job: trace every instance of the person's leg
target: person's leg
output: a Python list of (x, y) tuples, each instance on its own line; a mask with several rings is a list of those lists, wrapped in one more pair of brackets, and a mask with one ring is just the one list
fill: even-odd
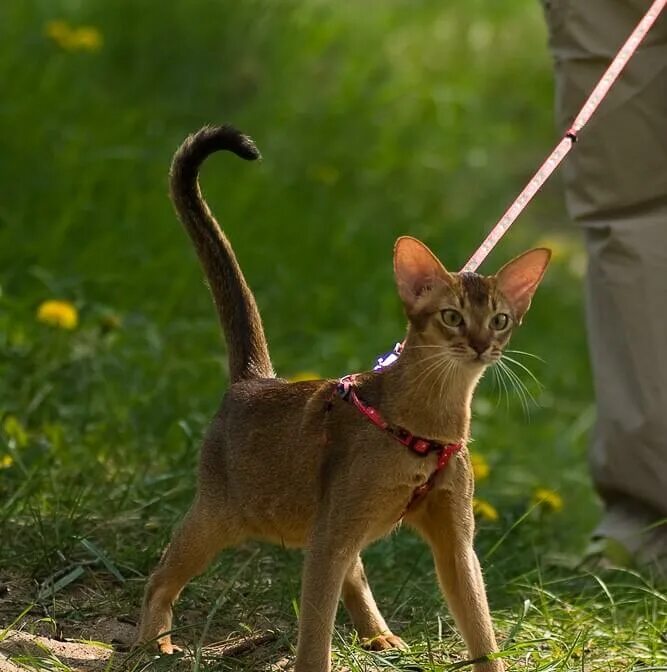
[[(569, 215), (584, 228), (589, 264), (587, 279), (587, 320), (598, 412), (591, 453), (592, 476), (606, 510), (598, 532), (617, 538), (633, 552), (640, 552), (643, 528), (667, 516), (667, 16), (662, 16), (647, 37), (646, 41), (585, 130), (563, 168)], [(564, 133), (607, 65), (648, 7), (644, 0), (545, 0), (552, 52), (555, 59), (558, 125)]]
[[(655, 534), (643, 535), (641, 530), (667, 515), (667, 207), (662, 216), (655, 220), (641, 216), (586, 230), (586, 239), (589, 261), (587, 284), (587, 303), (589, 338), (595, 380), (598, 414), (590, 458), (594, 481), (605, 503), (605, 514), (598, 529), (598, 534), (615, 538), (640, 559), (650, 561), (659, 549), (654, 545), (648, 554), (641, 549), (647, 538), (654, 538)], [(667, 554), (667, 534), (662, 552)]]

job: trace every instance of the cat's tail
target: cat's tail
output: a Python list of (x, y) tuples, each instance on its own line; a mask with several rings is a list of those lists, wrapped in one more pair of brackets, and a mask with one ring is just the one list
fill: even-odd
[(205, 127), (185, 140), (174, 156), (170, 172), (170, 190), (172, 200), (178, 215), (193, 242), (208, 281), (224, 332), (228, 348), (230, 378), (232, 382), (256, 378), (265, 378), (274, 376), (262, 323), (254, 297), (245, 280), (229, 241), (221, 230), (202, 196), (198, 181), (199, 169), (206, 158), (216, 151), (227, 150), (246, 160), (257, 160), (261, 155), (252, 140), (229, 125), (214, 127)]

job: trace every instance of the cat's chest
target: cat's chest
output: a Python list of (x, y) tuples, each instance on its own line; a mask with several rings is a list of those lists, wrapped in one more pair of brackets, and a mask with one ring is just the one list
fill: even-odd
[(417, 457), (418, 462), (414, 463), (411, 483), (418, 487), (429, 484), (432, 489), (451, 489), (460, 473), (465, 467), (465, 461), (460, 452), (461, 446), (454, 444), (448, 444), (455, 449), (448, 454), (443, 455), (435, 451), (427, 457)]
[(417, 454), (408, 447), (400, 445), (396, 446), (386, 445), (386, 451), (377, 466), (376, 477), (382, 480), (387, 487), (397, 492), (397, 497), (403, 499), (414, 491), (427, 486), (429, 490), (452, 489), (456, 486), (457, 481), (464, 474), (467, 467), (466, 459), (464, 455), (465, 448), (459, 444), (443, 444), (443, 452), (434, 450), (424, 455)]
[(372, 479), (377, 487), (368, 487), (374, 494), (368, 497), (366, 503), (366, 510), (375, 512), (369, 518), (369, 541), (382, 537), (409, 514), (423, 504), (424, 500), (435, 493), (448, 491), (456, 495), (466, 480), (467, 461), (464, 455), (460, 452), (453, 455), (444, 468), (438, 469), (437, 456), (416, 457), (405, 453), (400, 456), (395, 455), (393, 461), (369, 476), (368, 485)]

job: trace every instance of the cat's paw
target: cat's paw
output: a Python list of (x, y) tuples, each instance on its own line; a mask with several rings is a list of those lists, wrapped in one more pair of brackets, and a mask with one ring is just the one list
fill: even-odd
[(137, 639), (131, 646), (127, 647), (132, 651), (142, 650), (149, 654), (154, 654), (156, 653), (168, 655), (183, 653), (181, 647), (173, 644), (170, 639), (165, 639), (156, 642), (155, 640), (147, 642), (142, 639)]
[(182, 653), (182, 648), (176, 645), (175, 645), (171, 641), (167, 642), (159, 642), (158, 646), (160, 654), (169, 655)]
[(384, 635), (379, 635), (371, 639), (364, 640), (362, 645), (366, 649), (374, 651), (381, 651), (393, 649), (398, 649), (402, 651), (408, 651), (409, 649), (408, 645), (398, 636), (391, 634)]

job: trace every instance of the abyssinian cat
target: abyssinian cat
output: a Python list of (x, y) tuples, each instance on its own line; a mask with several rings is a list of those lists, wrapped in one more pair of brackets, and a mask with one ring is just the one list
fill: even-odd
[[(230, 127), (206, 127), (188, 138), (175, 154), (170, 175), (171, 194), (176, 210), (195, 246), (209, 283), (227, 341), (231, 384), (203, 442), (196, 498), (147, 584), (138, 642), (156, 642), (163, 653), (171, 653), (172, 605), (187, 581), (204, 571), (221, 550), (251, 538), (306, 548), (295, 672), (327, 672), (330, 668), (330, 643), (340, 596), (361, 638), (372, 649), (405, 648), (403, 641), (392, 633), (378, 609), (366, 579), (360, 553), (364, 547), (393, 530), (401, 520), (417, 531), (432, 548), (440, 586), (478, 672), (503, 671), (503, 661), (486, 657), (497, 650), (480, 567), (473, 546), (473, 476), (467, 448), (472, 394), (486, 367), (499, 359), (515, 325), (519, 324), (546, 269), (551, 253), (545, 249), (530, 250), (507, 264), (495, 276), (448, 272), (424, 244), (411, 237), (399, 237), (394, 250), (394, 277), (409, 321), (403, 351), (398, 360), (387, 369), (358, 375), (341, 383), (330, 380), (290, 383), (275, 377), (257, 306), (228, 241), (203, 200), (198, 184), (198, 168), (211, 153), (226, 149), (249, 161), (260, 157), (253, 141)], [(423, 383), (437, 375), (438, 384)]]

